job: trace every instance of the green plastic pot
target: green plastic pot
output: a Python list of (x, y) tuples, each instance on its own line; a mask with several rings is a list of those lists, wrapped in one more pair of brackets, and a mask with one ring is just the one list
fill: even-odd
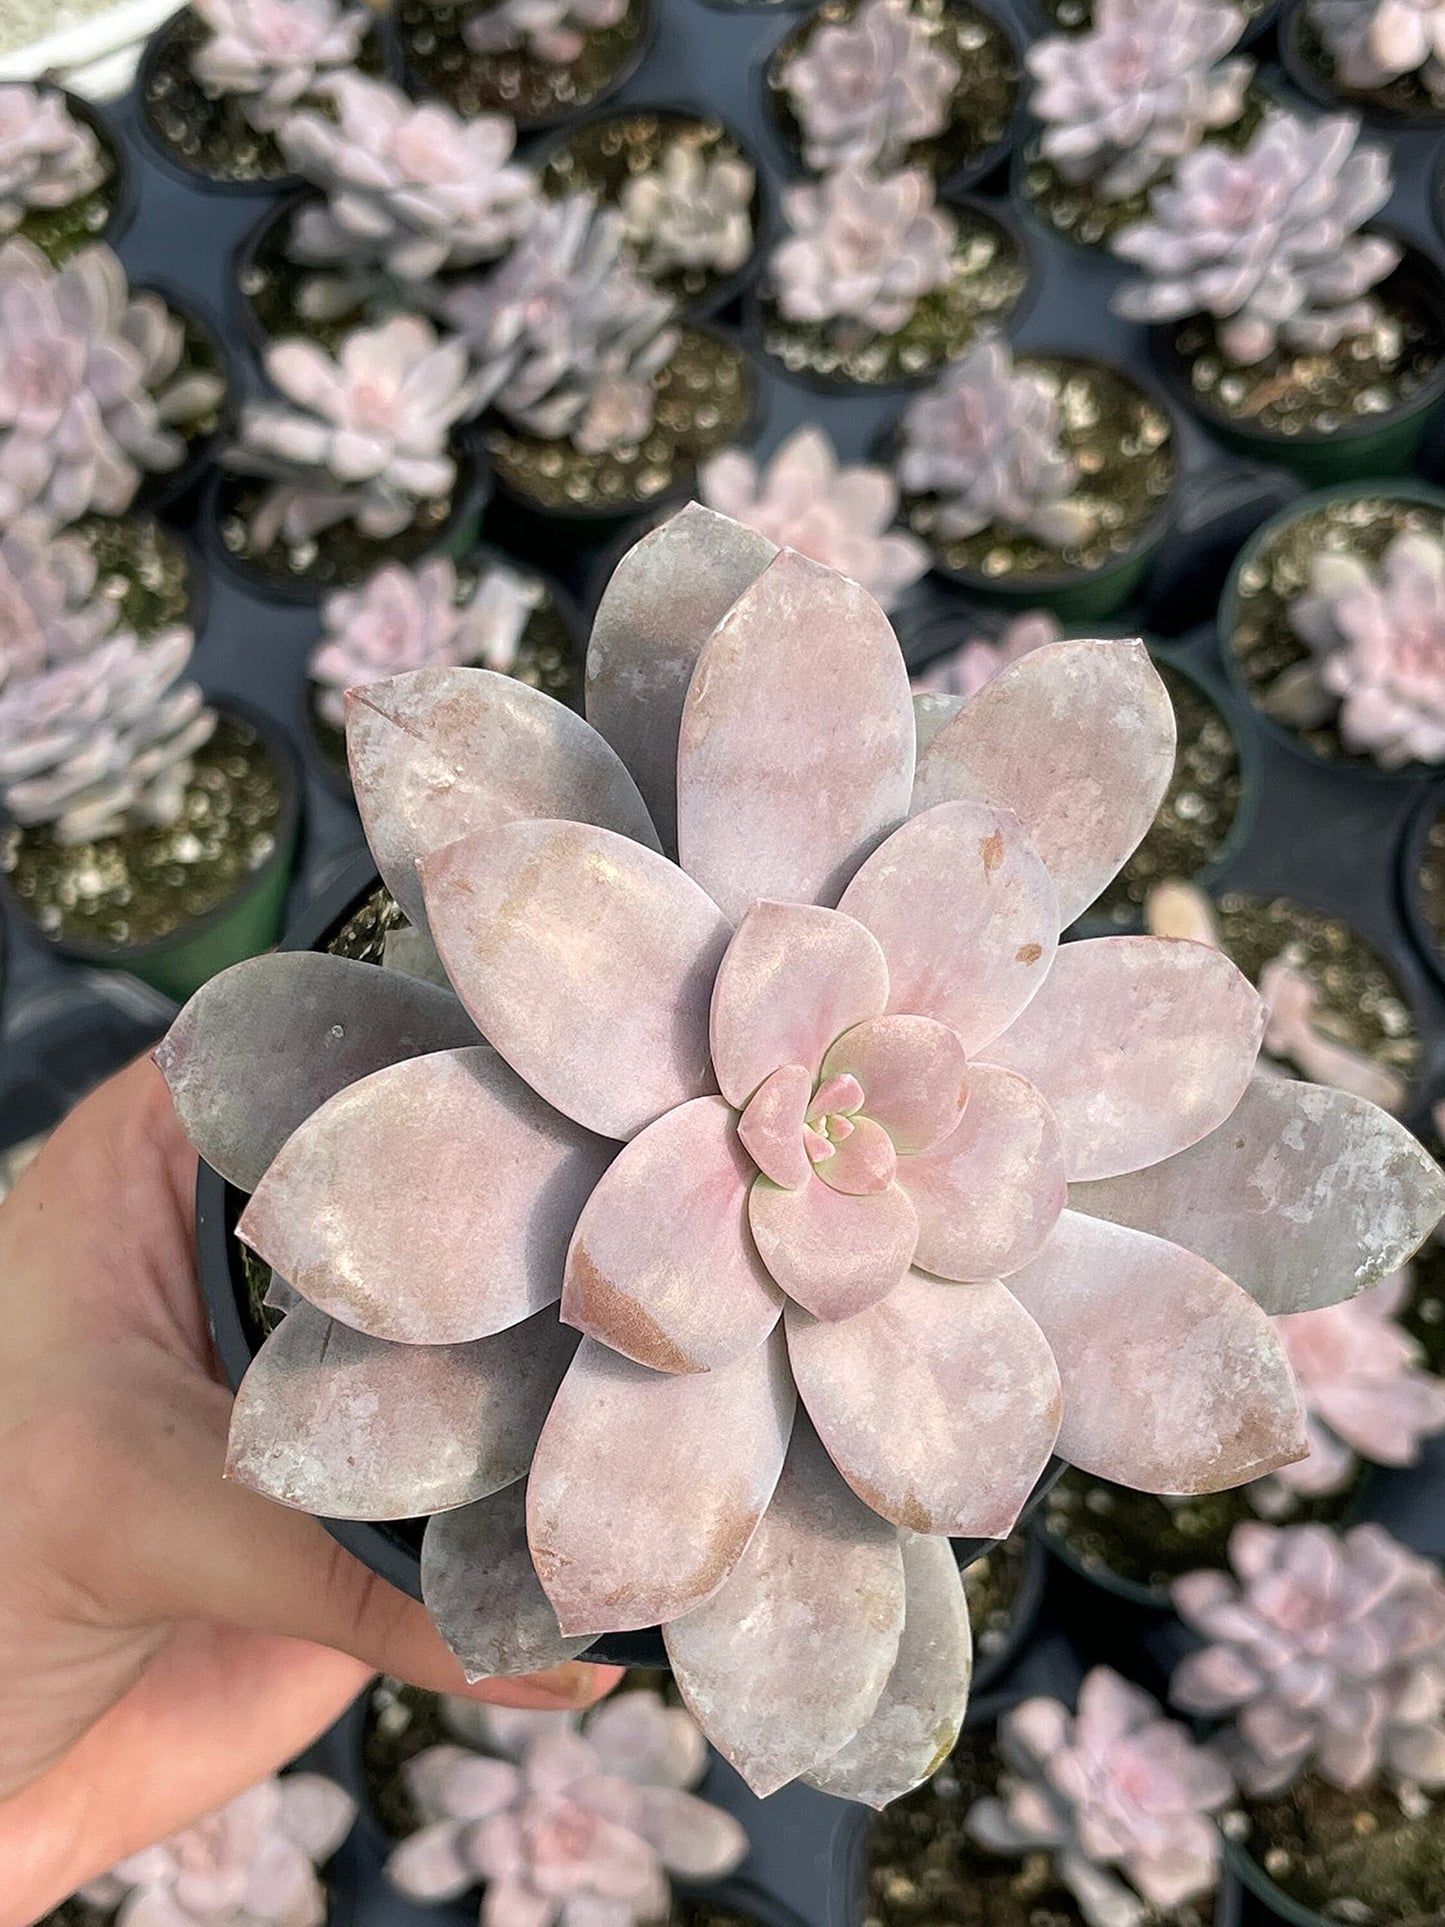
[(1235, 1875), (1244, 1888), (1280, 1919), (1295, 1927), (1340, 1927), (1338, 1922), (1293, 1899), (1272, 1880), (1262, 1867), (1241, 1844), (1226, 1837), (1224, 1841), (1225, 1864)]

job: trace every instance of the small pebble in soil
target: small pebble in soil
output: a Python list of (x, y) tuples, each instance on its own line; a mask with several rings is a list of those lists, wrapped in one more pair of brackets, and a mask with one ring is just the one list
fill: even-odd
[(1349, 1927), (1437, 1927), (1445, 1920), (1445, 1809), (1435, 1797), (1408, 1783), (1396, 1791), (1379, 1780), (1352, 1790), (1337, 1789), (1310, 1773), (1278, 1796), (1246, 1802), (1244, 1821), (1233, 1834), (1293, 1902)]
[(640, 54), (649, 26), (649, 0), (631, 0), (620, 22), (588, 33), (583, 51), (571, 65), (549, 64), (520, 49), (483, 54), (468, 47), (461, 32), (468, 14), (486, 11), (486, 4), (439, 5), (436, 0), (402, 0), (395, 14), (404, 63), (421, 93), (435, 92), (465, 118), (501, 111), (525, 126), (543, 124), (568, 117), (595, 103), (620, 82)]

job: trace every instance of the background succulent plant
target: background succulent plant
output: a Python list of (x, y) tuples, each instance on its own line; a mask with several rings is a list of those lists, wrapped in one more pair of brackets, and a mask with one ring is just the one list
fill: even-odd
[(1369, 332), (1380, 315), (1369, 293), (1399, 262), (1400, 248), (1382, 236), (1360, 233), (1361, 225), (1384, 205), (1391, 192), (1391, 163), (1385, 149), (1356, 145), (1359, 124), (1349, 116), (1314, 121), (1272, 108), (1244, 151), (1235, 154), (1217, 146), (1204, 146), (1181, 161), (1173, 181), (1153, 190), (1148, 219), (1123, 229), (1113, 240), (1114, 252), (1144, 269), (1144, 278), (1127, 284), (1114, 299), (1118, 313), (1140, 321), (1167, 321), (1201, 313), (1215, 318), (1224, 354), (1242, 365), (1260, 362), (1277, 347), (1309, 353), (1328, 352), (1350, 336)]
[(518, 50), (552, 66), (568, 66), (579, 60), (585, 49), (588, 35), (618, 25), (626, 16), (628, 0), (499, 0), (497, 5), (469, 12), (463, 30), (465, 41), (475, 52), (490, 53)]
[(821, 173), (846, 164), (888, 170), (902, 163), (911, 144), (941, 132), (947, 125), (951, 97), (961, 77), (957, 61), (939, 43), (931, 24), (905, 0), (866, 0), (850, 18), (817, 26), (806, 43), (782, 65), (778, 80), (801, 130), (806, 164)]
[(700, 269), (723, 275), (735, 274), (748, 260), (754, 245), (752, 207), (757, 178), (752, 164), (739, 155), (708, 156), (680, 140), (666, 147), (656, 169), (629, 178), (618, 200), (626, 237), (642, 269), (651, 274)]
[(194, 11), (212, 32), (196, 49), (192, 62), (197, 79), (214, 94), (234, 96), (247, 121), (259, 131), (273, 131), (290, 109), (315, 89), (319, 81), (349, 66), (356, 59), (369, 22), (365, 6), (343, 7), (335, 0), (194, 0)]
[(14, 231), (30, 211), (66, 208), (100, 186), (111, 170), (94, 130), (71, 114), (63, 95), (56, 89), (21, 83), (0, 84), (0, 236)]
[(909, 168), (882, 179), (848, 165), (817, 181), (788, 187), (781, 198), (789, 235), (773, 251), (769, 268), (778, 308), (790, 320), (813, 323), (850, 321), (882, 334), (896, 333), (910, 320), (921, 297), (947, 284), (953, 276), (957, 229), (950, 215), (936, 204), (932, 178), (923, 168)]
[(914, 690), (926, 694), (971, 698), (1000, 671), (1037, 648), (1060, 640), (1061, 631), (1057, 619), (1047, 611), (1028, 611), (1008, 621), (996, 638), (977, 636), (968, 639), (926, 669), (912, 676)]
[(111, 630), (116, 616), (112, 602), (95, 593), (98, 569), (88, 546), (74, 535), (56, 535), (42, 516), (23, 515), (0, 534), (0, 686), (81, 657)]
[(1346, 88), (1370, 92), (1406, 75), (1417, 74), (1424, 90), (1438, 101), (1445, 101), (1445, 7), (1440, 0), (1309, 0), (1308, 15), (1333, 63), (1336, 81)]

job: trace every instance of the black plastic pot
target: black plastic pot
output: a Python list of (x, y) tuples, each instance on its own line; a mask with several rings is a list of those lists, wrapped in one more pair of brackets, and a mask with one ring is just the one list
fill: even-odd
[(213, 194), (259, 196), (273, 193), (296, 185), (298, 177), (286, 172), (266, 179), (244, 181), (218, 177), (187, 161), (185, 157), (163, 136), (153, 122), (147, 104), (152, 85), (176, 41), (191, 31), (194, 15), (185, 6), (162, 22), (147, 40), (136, 74), (137, 110), (134, 121), (154, 163), (192, 189)]
[(1310, 53), (1311, 31), (1306, 19), (1308, 0), (1289, 0), (1280, 21), (1279, 48), (1283, 68), (1293, 86), (1313, 101), (1333, 112), (1349, 111), (1373, 126), (1394, 130), (1429, 129), (1445, 126), (1445, 107), (1414, 112), (1398, 112), (1372, 92), (1338, 87)]
[[(106, 184), (108, 211), (104, 226), (77, 243), (77, 247), (95, 243), (103, 243), (114, 248), (134, 217), (138, 196), (136, 169), (120, 133), (96, 104), (66, 89), (55, 87), (44, 90), (60, 93), (72, 118), (88, 127), (98, 140), (110, 164), (111, 174)], [(23, 223), (19, 232), (24, 235)]]
[(177, 469), (144, 475), (135, 499), (134, 513), (155, 513), (175, 508), (196, 486), (213, 464), (217, 451), (231, 438), (237, 411), (236, 373), (225, 346), (225, 333), (194, 297), (173, 287), (170, 283), (150, 277), (136, 284), (136, 292), (148, 291), (160, 296), (176, 316), (203, 337), (214, 356), (225, 388), (216, 426), (210, 431), (187, 441), (187, 452)]
[[(1030, 41), (1054, 33), (1087, 31), (1083, 25), (1064, 27), (1039, 0), (1020, 0), (1026, 34)], [(1238, 43), (1240, 48), (1252, 46), (1266, 37), (1275, 28), (1281, 9), (1281, 0), (1273, 1), (1248, 23)]]
[(1048, 1579), (1048, 1556), (1041, 1539), (1031, 1530), (1026, 1534), (1023, 1572), (1004, 1640), (988, 1654), (980, 1655), (976, 1647), (966, 1723), (971, 1726), (987, 1723), (1012, 1700), (1012, 1673), (1033, 1638), (1042, 1611)]
[(1419, 872), (1432, 831), (1445, 812), (1445, 785), (1435, 785), (1428, 791), (1412, 814), (1400, 847), (1398, 879), (1401, 914), (1417, 950), (1441, 987), (1445, 990), (1445, 953), (1442, 949), (1442, 938), (1433, 928), (1424, 912), (1419, 889)]

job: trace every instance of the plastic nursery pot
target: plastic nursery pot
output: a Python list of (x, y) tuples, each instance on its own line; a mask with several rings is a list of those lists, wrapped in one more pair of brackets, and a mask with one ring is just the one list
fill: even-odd
[[(1401, 911), (1415, 947), (1440, 985), (1445, 988), (1445, 784), (1430, 788), (1411, 816), (1400, 847), (1398, 882)], [(1438, 922), (1429, 911), (1425, 878), (1427, 867), (1439, 890)], [(1441, 826), (1442, 835), (1436, 836), (1437, 825)]]
[(1434, 372), (1417, 393), (1385, 413), (1347, 423), (1332, 432), (1306, 431), (1292, 435), (1240, 422), (1197, 394), (1190, 377), (1190, 365), (1178, 348), (1179, 330), (1188, 324), (1158, 325), (1149, 330), (1152, 358), (1159, 377), (1176, 403), (1194, 415), (1225, 446), (1258, 460), (1280, 464), (1313, 485), (1407, 474), (1445, 394), (1445, 275), (1429, 257), (1406, 240), (1403, 260), (1380, 285), (1379, 293), (1407, 301), (1428, 317), (1439, 353)]
[(134, 503), (134, 513), (152, 513), (173, 507), (195, 487), (211, 466), (215, 452), (229, 439), (236, 413), (236, 374), (224, 346), (224, 332), (189, 292), (174, 289), (169, 283), (152, 277), (135, 284), (135, 292), (156, 293), (181, 322), (186, 336), (182, 366), (190, 361), (218, 372), (225, 386), (213, 427), (187, 438), (186, 453), (177, 469), (150, 473), (143, 478)]
[[(1053, 33), (1086, 31), (1092, 22), (1093, 10), (1091, 0), (1062, 0), (1056, 12), (1039, 0), (1022, 0), (1021, 10), (1026, 32), (1031, 40)], [(1273, 29), (1281, 12), (1280, 0), (1269, 0), (1269, 4), (1248, 9), (1248, 22), (1238, 44), (1241, 48), (1255, 44)]]
[(1001, 1640), (986, 1652), (980, 1649), (975, 1628), (975, 1659), (966, 1718), (971, 1726), (993, 1718), (1009, 1700), (1009, 1674), (1032, 1639), (1040, 1617), (1048, 1580), (1048, 1555), (1043, 1543), (1032, 1529), (1022, 1533), (1023, 1563), (1018, 1590), (1010, 1608), (1007, 1627)]
[(1279, 49), (1281, 62), (1292, 85), (1312, 100), (1335, 113), (1346, 109), (1372, 125), (1395, 130), (1445, 127), (1445, 107), (1431, 106), (1426, 90), (1410, 75), (1371, 91), (1340, 86), (1330, 77), (1330, 57), (1307, 14), (1307, 0), (1289, 0), (1280, 24)]
[(196, 136), (217, 107), (190, 71), (190, 54), (207, 32), (189, 5), (168, 17), (150, 36), (142, 52), (136, 76), (136, 126), (152, 158), (171, 176), (207, 193), (255, 195), (295, 185), (298, 178), (288, 172), (270, 137), (256, 135), (257, 154), (240, 175), (223, 174), (188, 156), (179, 143), (164, 131), (164, 117), (174, 115), (175, 125)]
[(1292, 1898), (1276, 1884), (1242, 1844), (1226, 1837), (1224, 1841), (1225, 1867), (1241, 1888), (1266, 1908), (1279, 1920), (1289, 1923), (1289, 1927), (1339, 1927), (1338, 1918), (1323, 1915)]
[(97, 139), (110, 169), (102, 184), (66, 208), (32, 210), (14, 233), (33, 242), (50, 261), (59, 264), (83, 247), (102, 242), (113, 247), (132, 221), (138, 197), (135, 166), (118, 131), (95, 104), (65, 89), (38, 83), (42, 92), (59, 93), (71, 118), (87, 127)]
[[(236, 244), (232, 255), (231, 304), (244, 340), (258, 361), (262, 361), (274, 337), (257, 312), (253, 295), (263, 274), (261, 264), (272, 244), (302, 206), (325, 199), (320, 191), (302, 182), (289, 188), (261, 212), (253, 226), (247, 229)], [(293, 317), (288, 323), (286, 333), (295, 333), (298, 325)]]

